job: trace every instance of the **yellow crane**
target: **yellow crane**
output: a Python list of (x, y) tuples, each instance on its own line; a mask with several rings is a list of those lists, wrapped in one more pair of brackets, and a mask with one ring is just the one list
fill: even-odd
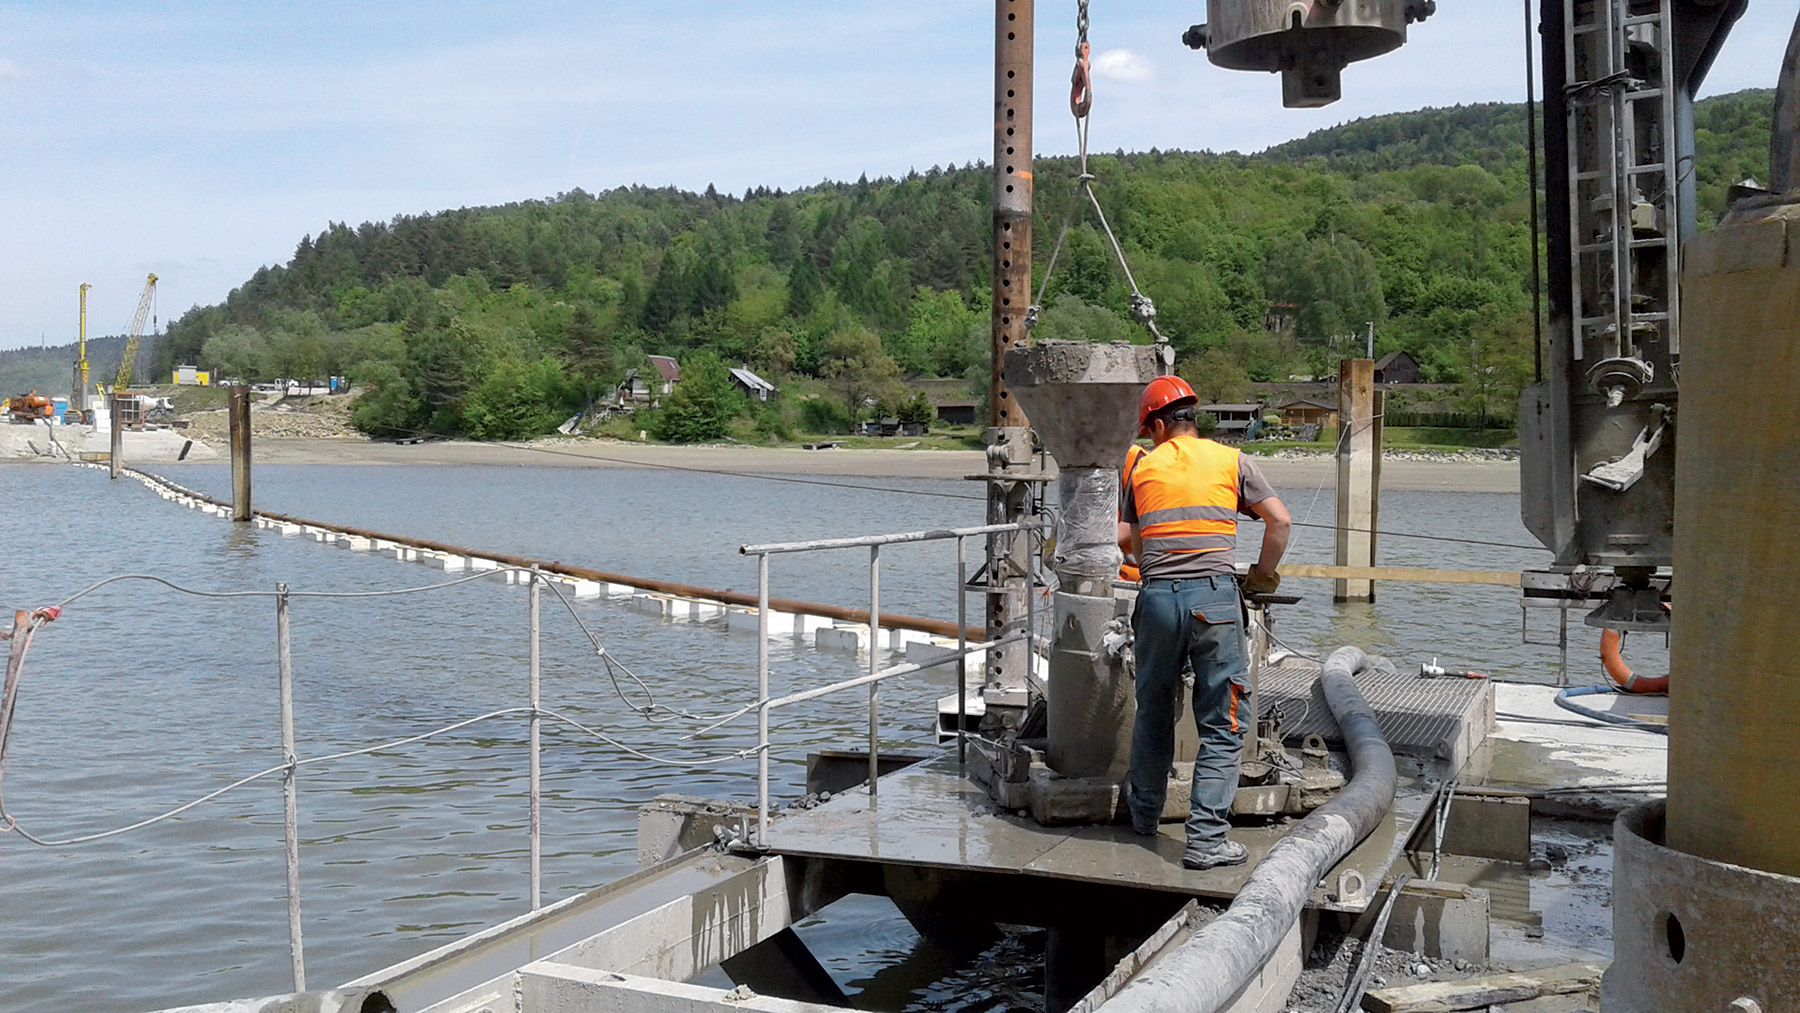
[(145, 324), (153, 308), (158, 277), (153, 273), (149, 273), (128, 331), (127, 341), (121, 364), (115, 380), (114, 395), (122, 393), (132, 380), (134, 365)]
[(87, 401), (90, 366), (85, 349), (87, 292), (94, 286), (85, 282), (80, 285), (80, 307), (78, 341), (78, 357), (74, 364), (73, 392), (70, 402), (70, 409), (78, 413), (85, 419), (87, 410), (91, 407)]

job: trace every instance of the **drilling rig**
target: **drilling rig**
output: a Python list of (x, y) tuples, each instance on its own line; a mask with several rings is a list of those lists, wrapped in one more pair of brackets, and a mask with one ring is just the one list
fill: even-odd
[(114, 384), (113, 394), (122, 394), (132, 381), (135, 362), (146, 323), (152, 319), (158, 278), (157, 274), (149, 273), (127, 332), (127, 340), (122, 359)]
[[(1800, 937), (1786, 919), (1800, 904), (1800, 804), (1783, 788), (1800, 757), (1792, 726), (1800, 710), (1800, 644), (1786, 607), (1800, 591), (1799, 464), (1780, 419), (1749, 433), (1737, 420), (1740, 404), (1789, 400), (1800, 377), (1792, 315), (1800, 309), (1800, 190), (1800, 24), (1777, 82), (1769, 192), (1737, 185), (1725, 220), (1705, 234), (1696, 227), (1694, 98), (1748, 0), (1539, 0), (1545, 165), (1548, 311), (1539, 380), (1524, 390), (1520, 409), (1522, 520), (1556, 559), (1552, 566), (1521, 575), (1526, 602), (1588, 609), (1587, 624), (1610, 630), (1650, 630), (1670, 635), (1668, 796), (1626, 811), (1614, 826), (1613, 963), (1604, 980), (1601, 1007), (1611, 1012), (1786, 1009), (1800, 992)], [(1394, 49), (1431, 4), (1390, 0), (1351, 4), (1210, 0), (1210, 23), (1190, 29), (1185, 39), (1222, 67), (1280, 72), (1287, 106), (1318, 106), (1337, 98), (1340, 72), (1349, 62)]]
[(91, 419), (90, 411), (93, 406), (89, 399), (89, 379), (90, 365), (86, 351), (87, 293), (93, 285), (83, 282), (79, 289), (78, 355), (73, 364), (72, 389), (69, 404), (69, 412), (77, 415), (80, 420), (85, 422)]

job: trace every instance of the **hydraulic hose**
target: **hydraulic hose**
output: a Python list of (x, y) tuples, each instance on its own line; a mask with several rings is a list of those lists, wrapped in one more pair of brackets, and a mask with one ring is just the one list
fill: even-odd
[(1325, 698), (1342, 732), (1353, 776), (1336, 797), (1309, 815), (1270, 849), (1225, 913), (1153, 965), (1106, 1003), (1108, 1010), (1129, 1013), (1214, 1013), (1225, 1008), (1274, 954), (1280, 942), (1296, 922), (1316, 883), (1380, 822), (1392, 807), (1397, 778), (1393, 755), (1353, 677), (1370, 669), (1371, 659), (1356, 647), (1341, 647), (1325, 660), (1320, 680)]
[(1593, 709), (1574, 702), (1572, 697), (1595, 695), (1614, 695), (1624, 691), (1614, 686), (1598, 685), (1600, 686), (1571, 687), (1560, 690), (1554, 699), (1555, 704), (1561, 708), (1593, 720), (1668, 736), (1668, 726), (1605, 711)]

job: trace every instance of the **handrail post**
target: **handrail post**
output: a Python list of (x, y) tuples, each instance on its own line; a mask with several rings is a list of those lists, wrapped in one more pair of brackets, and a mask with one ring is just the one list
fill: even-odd
[[(879, 669), (879, 643), (881, 630), (880, 597), (880, 545), (870, 546), (870, 608), (868, 672), (873, 677)], [(871, 682), (869, 688), (869, 795), (872, 809), (876, 802), (879, 765), (878, 746), (879, 682)]]
[(284, 822), (289, 940), (295, 993), (306, 991), (300, 900), (296, 768), (297, 760), (294, 729), (289, 607), (289, 584), (278, 581), (276, 588), (278, 655), (278, 675), (283, 771)]
[(109, 411), (109, 461), (110, 479), (115, 480), (119, 478), (124, 467), (123, 456), (122, 420), (123, 416), (122, 405), (126, 402), (115, 393), (108, 401)]
[(541, 579), (538, 567), (534, 566), (530, 570), (529, 603), (529, 635), (528, 694), (530, 711), (529, 722), (529, 830), (531, 911), (538, 911), (541, 906), (541, 844), (540, 831), (541, 777), (540, 752), (540, 613)]
[(966, 592), (967, 578), (966, 537), (958, 536), (956, 540), (957, 558), (957, 640), (958, 650), (957, 673), (957, 718), (956, 733), (958, 748), (959, 775), (963, 774), (966, 761), (966, 740), (964, 732), (966, 725), (967, 659), (967, 639)]
[(756, 844), (765, 847), (769, 820), (769, 765), (770, 761), (769, 720), (770, 686), (769, 657), (769, 555), (765, 553), (758, 556), (758, 828)]
[(1025, 683), (1028, 688), (1036, 677), (1036, 633), (1035, 620), (1037, 592), (1036, 572), (1038, 559), (1042, 544), (1042, 531), (1023, 531), (1028, 548), (1025, 566), (1026, 624), (1025, 657), (1026, 661)]

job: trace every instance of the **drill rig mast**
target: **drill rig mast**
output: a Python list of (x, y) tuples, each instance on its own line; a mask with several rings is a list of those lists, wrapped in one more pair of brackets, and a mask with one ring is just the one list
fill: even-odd
[(131, 322), (121, 364), (114, 383), (114, 393), (121, 393), (132, 381), (134, 366), (146, 322), (150, 319), (154, 304), (158, 277), (152, 272), (147, 278)]
[(69, 404), (72, 410), (78, 412), (85, 418), (87, 412), (91, 407), (88, 400), (88, 388), (90, 365), (86, 352), (87, 293), (93, 286), (85, 282), (80, 285), (79, 294), (78, 356), (73, 365), (72, 392)]
[(1522, 516), (1526, 528), (1557, 556), (1551, 569), (1524, 575), (1526, 598), (1579, 598), (1603, 590), (1609, 600), (1587, 618), (1590, 625), (1622, 629), (1667, 630), (1666, 598), (1674, 543), (1674, 482), (1680, 359), (1679, 286), (1681, 243), (1696, 232), (1693, 99), (1746, 0), (1540, 0), (1543, 45), (1548, 324), (1544, 376), (1523, 392), (1520, 409)]

